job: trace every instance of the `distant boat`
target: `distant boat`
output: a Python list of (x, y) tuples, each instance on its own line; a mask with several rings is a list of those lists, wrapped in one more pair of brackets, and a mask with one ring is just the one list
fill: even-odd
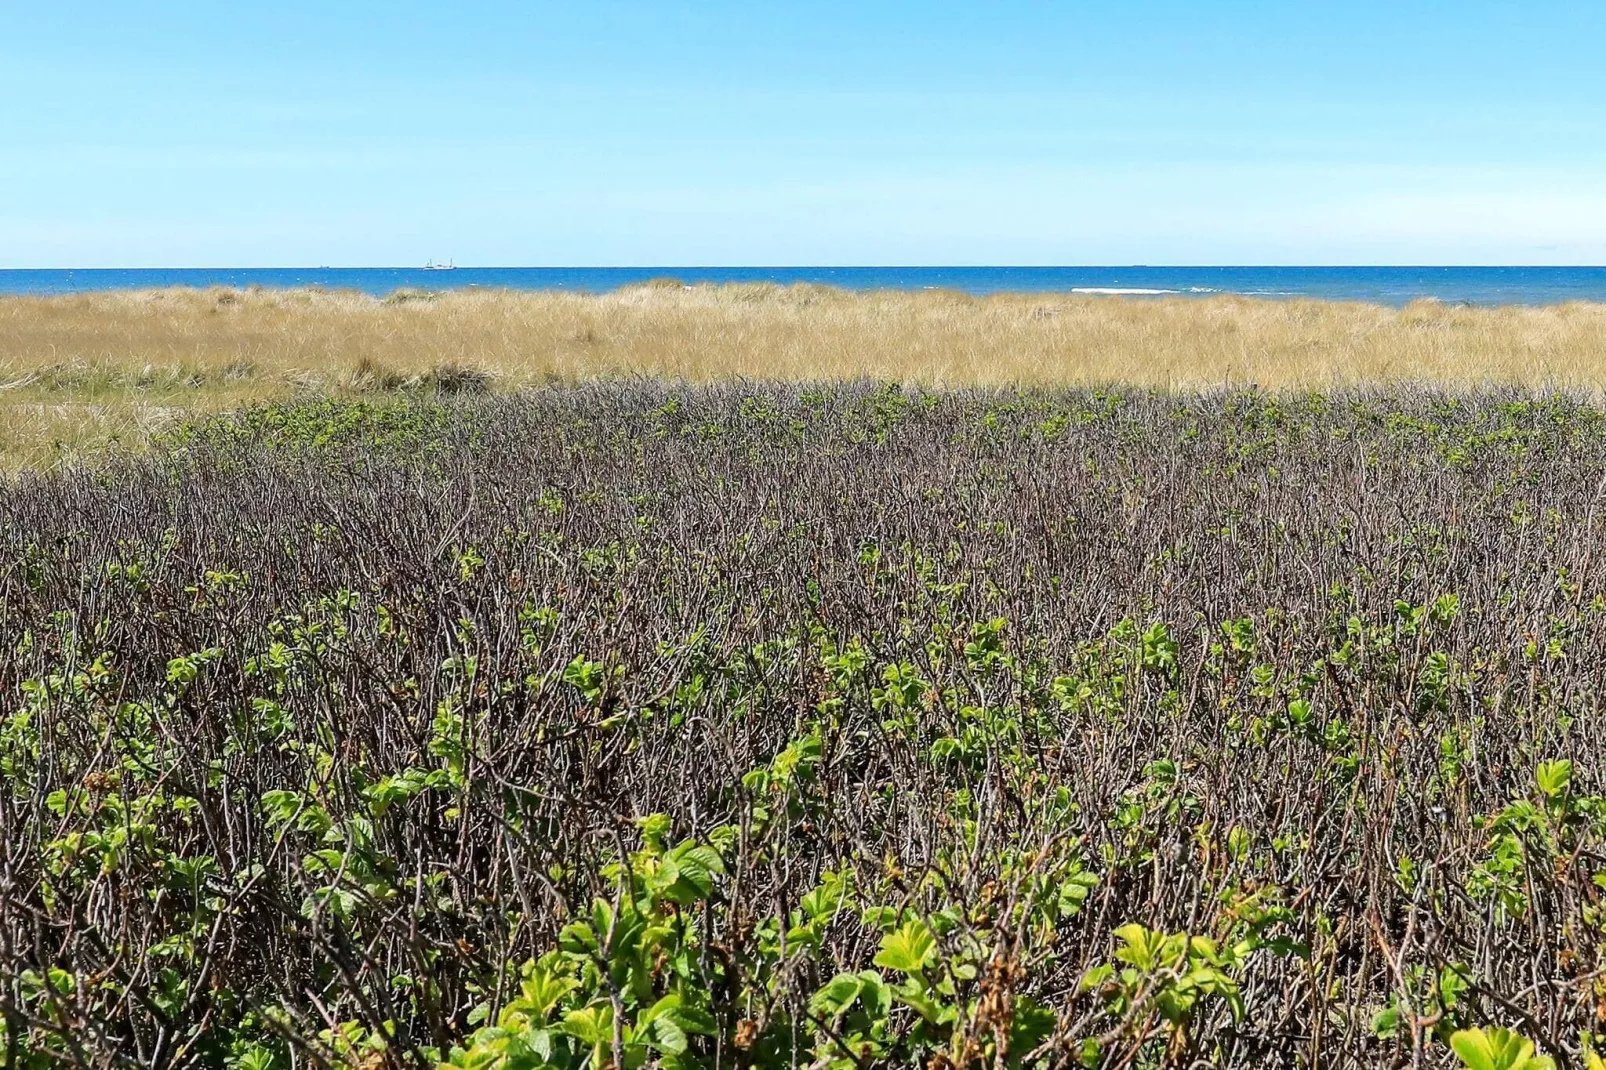
[(455, 270), (455, 263), (450, 261), (445, 264), (440, 264), (431, 260), (424, 265), (423, 270), (434, 271), (438, 271)]

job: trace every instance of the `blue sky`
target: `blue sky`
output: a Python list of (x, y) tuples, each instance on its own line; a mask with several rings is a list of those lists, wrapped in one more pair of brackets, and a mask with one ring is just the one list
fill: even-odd
[(481, 265), (1606, 263), (1606, 4), (1591, 2), (1079, 2), (547, 3), (203, 3), (15, 2), (0, 18), (0, 267), (394, 265), (436, 258)]

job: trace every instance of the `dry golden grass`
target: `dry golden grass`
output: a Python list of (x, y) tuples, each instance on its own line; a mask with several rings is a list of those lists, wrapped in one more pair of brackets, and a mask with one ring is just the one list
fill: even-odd
[(1505, 383), (1606, 388), (1606, 305), (1582, 304), (1540, 308), (1472, 308), (1420, 302), (1399, 310), (1364, 304), (1226, 297), (1150, 299), (1018, 294), (979, 298), (948, 292), (849, 292), (809, 286), (683, 286), (666, 282), (598, 296), (548, 292), (465, 291), (373, 298), (346, 292), (175, 290), (0, 298), (0, 449), (13, 465), (45, 463), (64, 452), (118, 437), (137, 440), (172, 412), (223, 408), (304, 391), (360, 391), (429, 383), (444, 368), (484, 373), (499, 387), (587, 377), (643, 374), (702, 379), (734, 376), (810, 380), (864, 377), (930, 385), (1124, 383), (1174, 389), (1252, 383), (1268, 388), (1315, 388), (1406, 380), (1462, 385)]

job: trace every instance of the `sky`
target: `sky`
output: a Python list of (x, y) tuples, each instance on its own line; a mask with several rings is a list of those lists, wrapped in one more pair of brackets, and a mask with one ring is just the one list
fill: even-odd
[(281, 2), (274, 4), (0, 0), (0, 267), (412, 265), (450, 258), (460, 265), (1381, 264), (1606, 264), (1606, 5), (1596, 0), (1529, 2), (1324, 0), (1177, 2), (626, 2)]

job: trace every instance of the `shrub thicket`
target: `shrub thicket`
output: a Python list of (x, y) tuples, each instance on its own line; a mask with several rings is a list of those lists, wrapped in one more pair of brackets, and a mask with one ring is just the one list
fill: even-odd
[(288, 407), (183, 429), (149, 457), (17, 484), (0, 498), (0, 1005), (7, 1065), (591, 1067), (1349, 1065), (1524, 1065), (1588, 1059), (1606, 1010), (1606, 812), (1600, 703), (1606, 656), (1606, 412), (1560, 397), (1396, 393), (1313, 397), (954, 393), (636, 383), (437, 403)]

